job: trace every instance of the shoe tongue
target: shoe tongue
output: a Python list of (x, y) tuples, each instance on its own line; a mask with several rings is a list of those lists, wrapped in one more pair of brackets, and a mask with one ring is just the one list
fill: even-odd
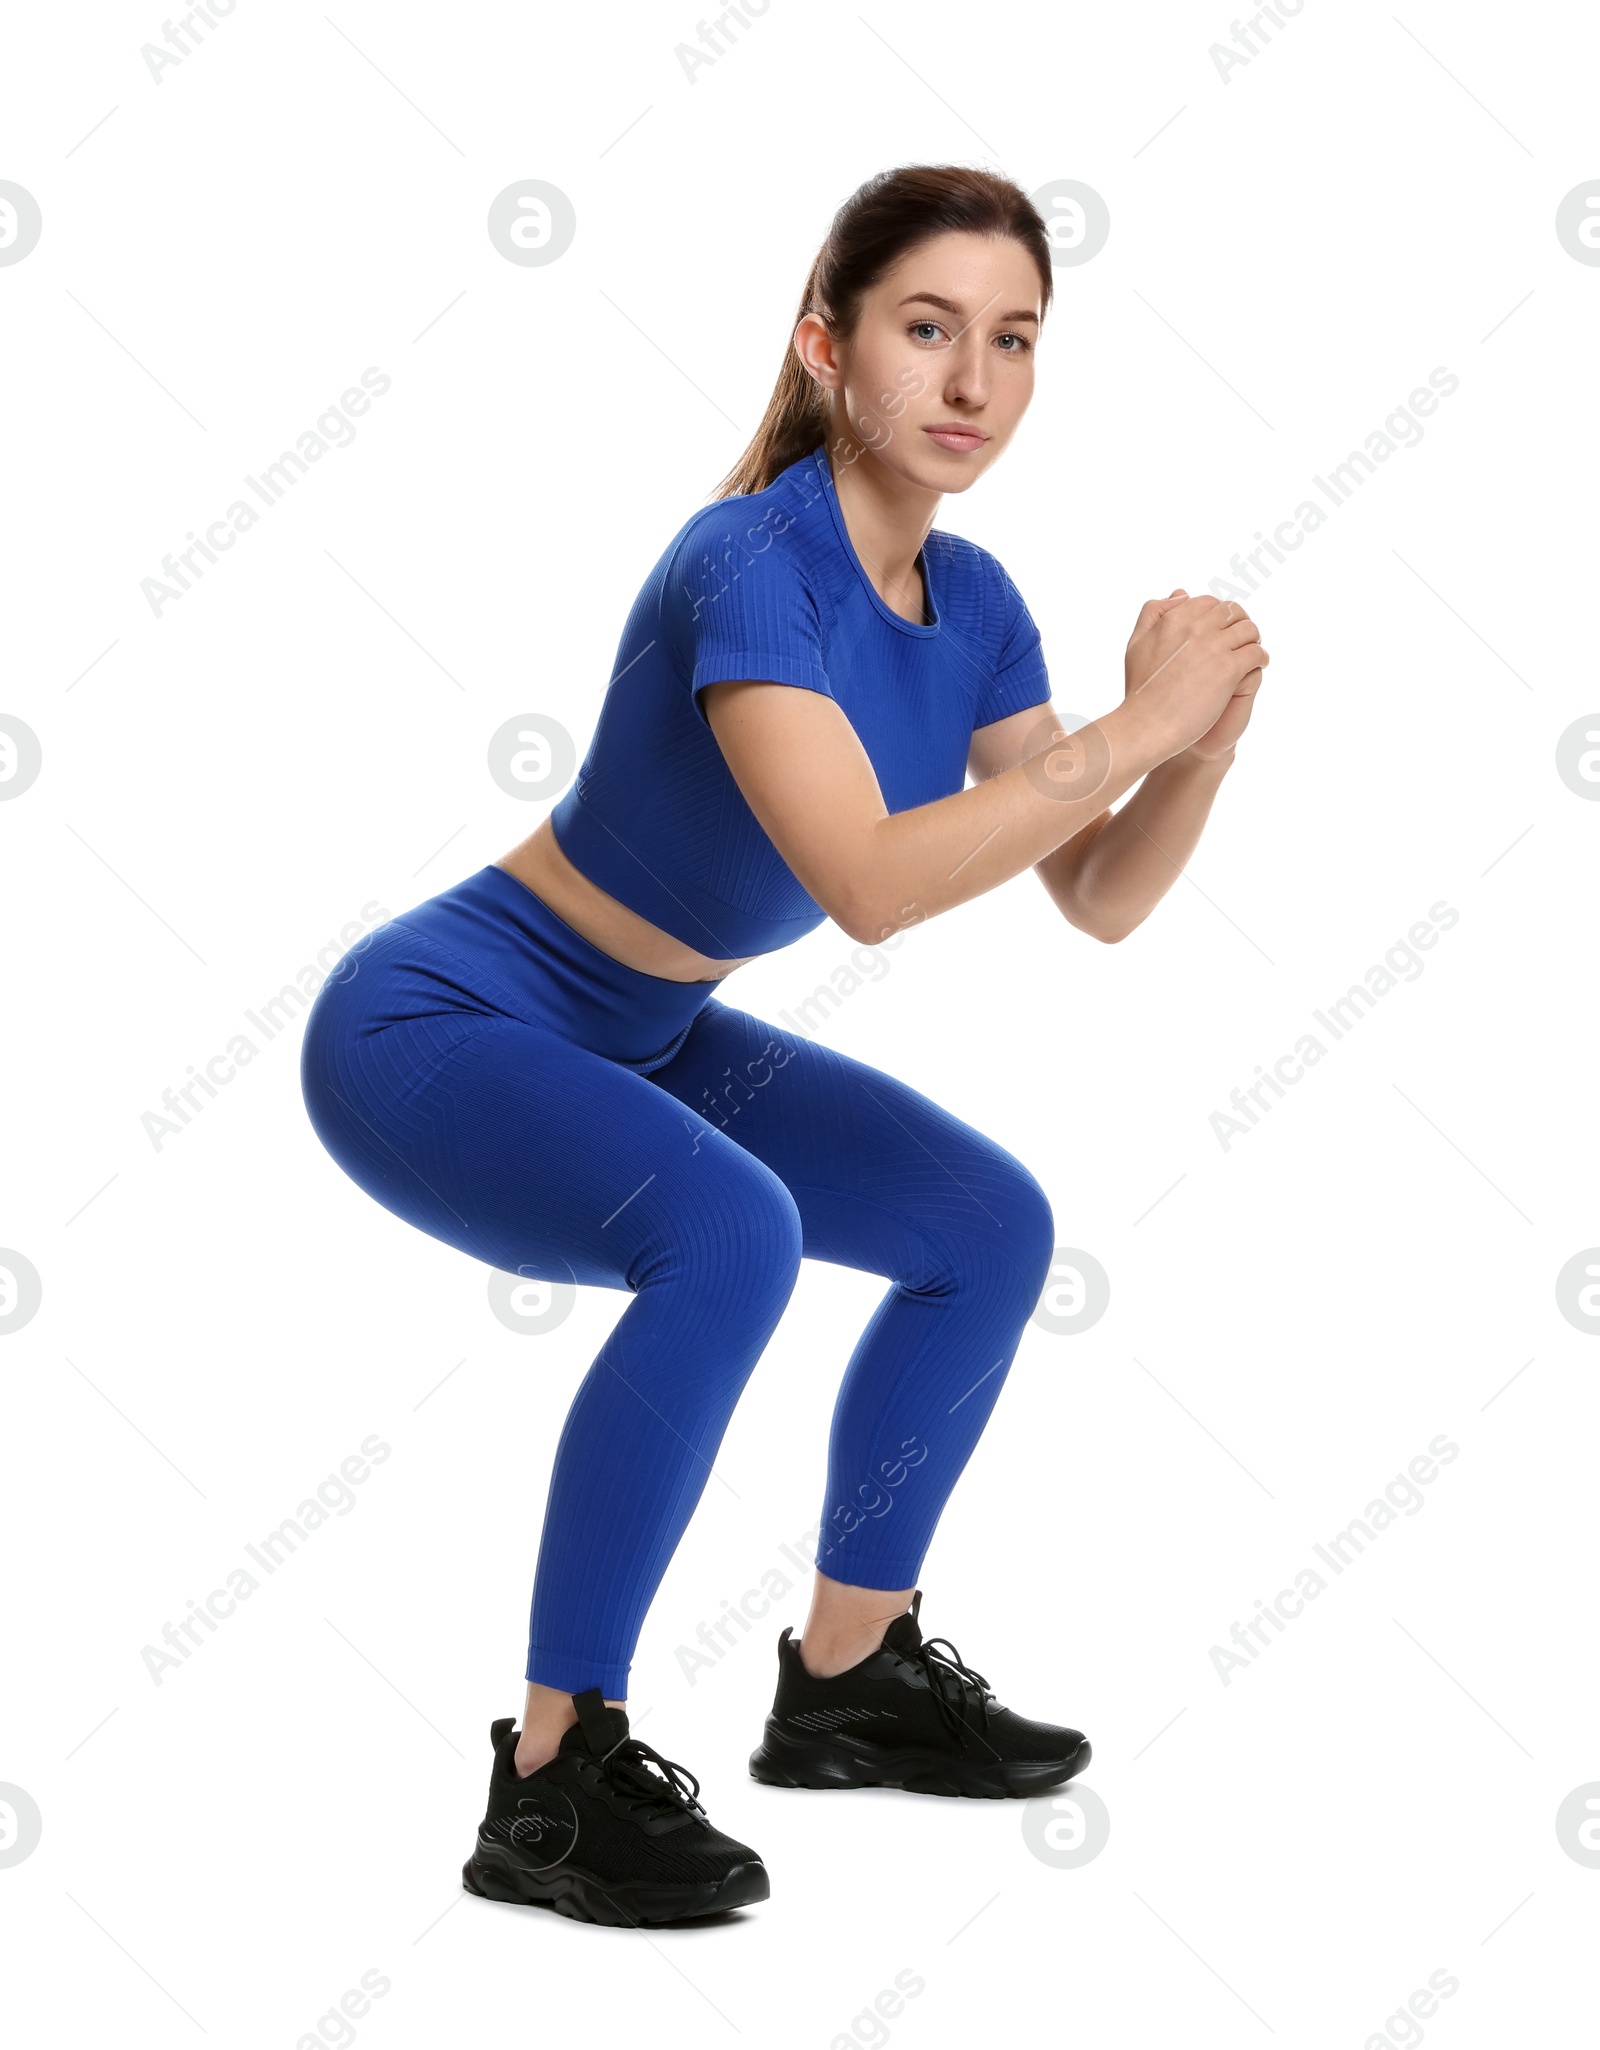
[(916, 1616), (913, 1610), (893, 1619), (886, 1629), (882, 1640), (883, 1646), (905, 1656), (913, 1656), (921, 1647), (922, 1637)]
[(604, 1756), (630, 1734), (626, 1710), (605, 1706), (594, 1689), (594, 1697), (575, 1696), (580, 1719), (564, 1733), (558, 1748), (561, 1753), (577, 1751), (589, 1753), (598, 1758)]

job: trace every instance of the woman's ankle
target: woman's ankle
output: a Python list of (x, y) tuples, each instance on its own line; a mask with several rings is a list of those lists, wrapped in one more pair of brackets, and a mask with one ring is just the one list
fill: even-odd
[(833, 1678), (862, 1662), (881, 1646), (883, 1628), (879, 1628), (869, 1637), (858, 1636), (848, 1641), (831, 1636), (825, 1638), (809, 1631), (799, 1640), (798, 1648), (802, 1664), (810, 1677), (818, 1679)]
[[(525, 1778), (556, 1757), (564, 1734), (578, 1722), (574, 1695), (529, 1681), (521, 1729), (513, 1756), (513, 1768), (518, 1778)], [(625, 1701), (607, 1701), (607, 1707), (625, 1708)]]
[(536, 1731), (531, 1733), (525, 1728), (519, 1737), (513, 1756), (513, 1770), (518, 1778), (524, 1778), (549, 1762), (558, 1753), (561, 1731), (551, 1735)]
[(798, 1647), (802, 1664), (813, 1678), (833, 1678), (862, 1662), (880, 1648), (887, 1626), (906, 1609), (912, 1594), (855, 1587), (833, 1581), (818, 1572), (811, 1606)]

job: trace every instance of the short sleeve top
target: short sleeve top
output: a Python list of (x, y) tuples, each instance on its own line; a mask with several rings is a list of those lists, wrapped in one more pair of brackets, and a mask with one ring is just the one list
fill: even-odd
[(876, 592), (848, 536), (825, 447), (821, 444), (780, 473), (765, 491), (720, 499), (691, 516), (658, 559), (629, 613), (595, 729), (577, 777), (551, 813), (558, 845), (579, 870), (624, 905), (703, 954), (724, 959), (770, 952), (816, 928), (827, 915), (799, 882), (751, 812), (704, 717), (701, 691), (715, 680), (760, 680), (810, 689), (835, 700), (861, 740), (891, 814), (962, 790), (973, 730), (1028, 707), (1049, 705), (1050, 691), (1037, 625), (999, 560), (965, 538), (931, 529), (918, 558), (928, 600), (925, 624), (900, 617)]

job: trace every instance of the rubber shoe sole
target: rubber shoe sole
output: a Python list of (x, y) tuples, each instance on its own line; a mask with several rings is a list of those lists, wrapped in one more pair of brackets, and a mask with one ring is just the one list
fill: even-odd
[(818, 1790), (888, 1788), (929, 1795), (983, 1798), (1026, 1798), (1044, 1792), (1083, 1771), (1093, 1754), (1087, 1737), (1067, 1756), (1052, 1760), (981, 1761), (926, 1747), (891, 1750), (873, 1745), (797, 1737), (768, 1721), (762, 1743), (748, 1760), (751, 1777), (769, 1786)]
[(770, 1898), (769, 1876), (760, 1860), (738, 1863), (719, 1881), (677, 1886), (646, 1882), (605, 1882), (578, 1867), (567, 1866), (535, 1872), (520, 1865), (499, 1847), (481, 1841), (462, 1869), (464, 1889), (478, 1896), (508, 1903), (546, 1907), (570, 1919), (615, 1927), (657, 1925), (709, 1915)]

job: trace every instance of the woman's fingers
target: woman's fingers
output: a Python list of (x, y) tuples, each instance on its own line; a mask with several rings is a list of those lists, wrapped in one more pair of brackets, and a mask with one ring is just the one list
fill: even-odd
[(1152, 626), (1166, 613), (1189, 598), (1189, 593), (1181, 587), (1177, 587), (1165, 598), (1150, 598), (1141, 608), (1131, 637), (1136, 637)]
[(1135, 635), (1147, 630), (1164, 614), (1189, 596), (1182, 588), (1174, 590), (1167, 598), (1152, 598), (1146, 601), (1140, 611), (1134, 630)]
[(1259, 666), (1249, 672), (1255, 679), (1252, 690), (1259, 685), (1260, 671), (1271, 659), (1260, 645), (1260, 629), (1241, 603), (1233, 600), (1223, 601), (1208, 593), (1192, 595), (1179, 588), (1166, 599), (1148, 599), (1140, 610), (1132, 640), (1153, 628), (1165, 615), (1181, 610), (1186, 617), (1172, 622), (1172, 629), (1213, 631), (1230, 651), (1254, 649)]

